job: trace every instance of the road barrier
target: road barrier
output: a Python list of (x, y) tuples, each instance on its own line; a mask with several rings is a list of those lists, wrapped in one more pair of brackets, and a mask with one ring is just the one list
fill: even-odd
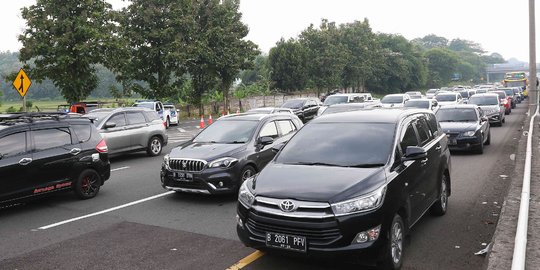
[(527, 138), (526, 155), (524, 170), (523, 182), (517, 228), (515, 239), (514, 250), (511, 270), (521, 270), (525, 269), (525, 265), (527, 242), (528, 218), (529, 212), (530, 190), (531, 171), (532, 149), (532, 139), (534, 127), (534, 121), (539, 112), (540, 107), (536, 103), (536, 112), (531, 117)]

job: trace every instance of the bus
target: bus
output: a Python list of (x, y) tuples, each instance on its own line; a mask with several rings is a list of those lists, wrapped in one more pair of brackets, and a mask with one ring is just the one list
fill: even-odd
[(521, 87), (525, 91), (528, 84), (528, 82), (527, 77), (525, 72), (507, 72), (505, 75), (503, 82), (504, 87)]

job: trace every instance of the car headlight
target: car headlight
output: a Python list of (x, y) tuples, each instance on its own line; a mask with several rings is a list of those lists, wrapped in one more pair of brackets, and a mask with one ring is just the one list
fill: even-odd
[(225, 158), (220, 158), (213, 161), (209, 163), (208, 167), (211, 168), (218, 168), (216, 167), (228, 168), (234, 165), (238, 160), (238, 159), (230, 157), (223, 157)]
[(475, 135), (476, 131), (466, 131), (468, 132), (463, 132), (462, 135), (466, 137), (471, 137)]
[(370, 211), (379, 208), (382, 204), (385, 195), (386, 189), (386, 185), (373, 192), (363, 196), (342, 202), (336, 203), (331, 205), (332, 210), (335, 215), (339, 216)]
[(248, 182), (252, 182), (253, 178), (248, 178), (241, 186), (239, 190), (238, 197), (238, 201), (247, 208), (249, 209), (253, 204), (255, 200), (255, 197), (248, 187)]
[(170, 170), (169, 162), (170, 160), (170, 155), (168, 154), (166, 154), (163, 159), (163, 161), (165, 168)]

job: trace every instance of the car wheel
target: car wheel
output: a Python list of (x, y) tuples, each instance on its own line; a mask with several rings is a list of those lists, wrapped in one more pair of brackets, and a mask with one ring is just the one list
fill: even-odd
[(481, 143), (477, 146), (476, 151), (477, 154), (483, 154), (484, 150), (483, 136), (482, 139)]
[(77, 197), (81, 199), (89, 199), (95, 197), (98, 193), (100, 189), (101, 184), (101, 180), (99, 174), (95, 170), (89, 169), (85, 169), (87, 170), (82, 171), (74, 183), (74, 191)]
[(501, 121), (502, 125), (501, 123), (501, 127), (504, 122), (505, 124), (505, 118), (503, 117)]
[(491, 136), (491, 132), (489, 129), (488, 133), (489, 131), (487, 139), (485, 143), (485, 145), (490, 145)]
[(159, 137), (155, 136), (153, 136), (149, 141), (147, 148), (147, 154), (150, 156), (156, 156), (160, 154), (162, 150), (162, 141)]
[(166, 128), (167, 130), (170, 126), (170, 119), (171, 118), (167, 117), (166, 122)]
[(393, 219), (389, 231), (388, 236), (387, 243), (385, 247), (385, 252), (382, 263), (379, 268), (384, 269), (389, 269), (393, 270), (400, 269), (403, 261), (404, 242), (404, 231), (404, 223), (400, 215), (396, 214)]
[(441, 216), (446, 214), (448, 205), (448, 178), (446, 174), (443, 174), (440, 183), (439, 196), (438, 200), (433, 204), (430, 210), (431, 214), (437, 216)]
[(246, 165), (242, 170), (241, 175), (241, 182), (240, 184), (244, 182), (246, 180), (252, 176), (256, 173), (256, 171), (254, 167), (250, 165)]

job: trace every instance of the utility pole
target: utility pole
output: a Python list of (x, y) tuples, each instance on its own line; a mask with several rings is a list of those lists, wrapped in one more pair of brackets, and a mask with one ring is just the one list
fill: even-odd
[(537, 77), (536, 62), (536, 45), (535, 22), (535, 0), (529, 0), (529, 55), (530, 53), (529, 62), (529, 91), (528, 95), (530, 99), (529, 104), (530, 102), (529, 111), (529, 116), (535, 113), (535, 108), (538, 103)]

